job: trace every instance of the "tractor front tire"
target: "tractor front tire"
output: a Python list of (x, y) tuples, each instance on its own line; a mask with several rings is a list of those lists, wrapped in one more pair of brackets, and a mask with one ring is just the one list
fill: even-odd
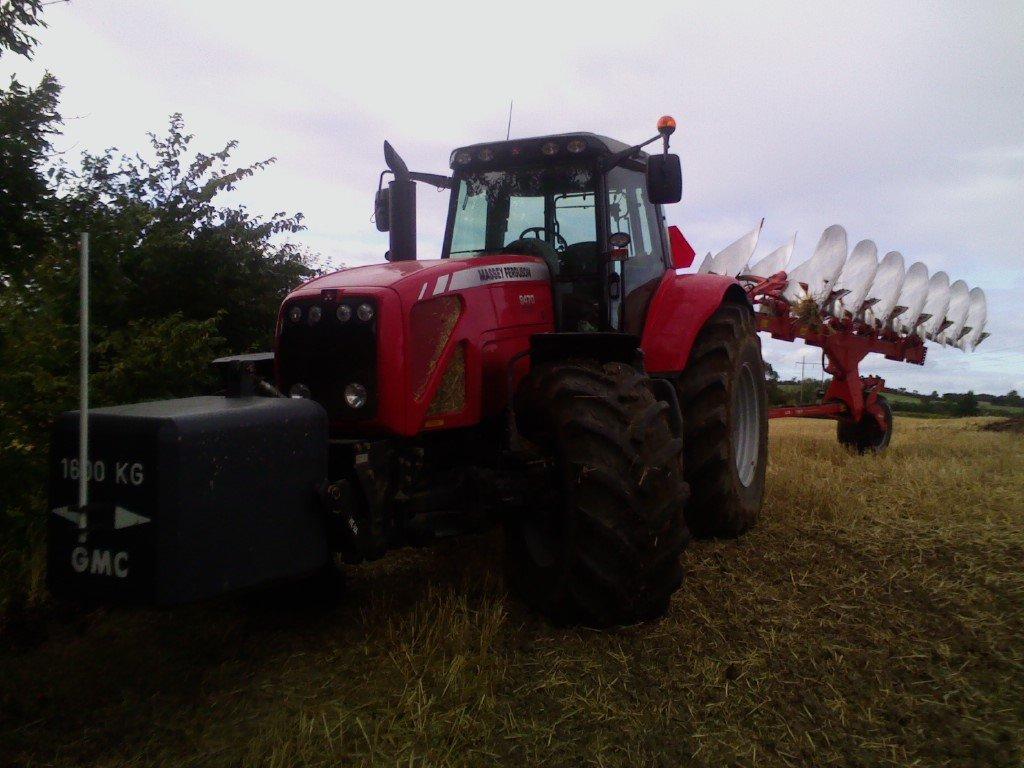
[(692, 347), (687, 367), (676, 382), (683, 416), (686, 478), (693, 494), (686, 512), (689, 529), (698, 537), (737, 537), (756, 523), (763, 499), (767, 458), (767, 394), (760, 345), (750, 308), (740, 303), (726, 301), (706, 322)]
[(837, 422), (837, 438), (841, 445), (854, 449), (863, 454), (868, 452), (879, 453), (885, 450), (890, 443), (893, 430), (893, 415), (891, 407), (884, 396), (879, 396), (877, 402), (884, 412), (887, 428), (882, 430), (874, 416), (865, 412), (859, 422), (840, 418)]
[(534, 503), (512, 514), (506, 524), (506, 567), (510, 588), (528, 604), (558, 624), (580, 624), (597, 627), (635, 623), (661, 617), (682, 580), (681, 553), (690, 539), (683, 514), (688, 492), (682, 473), (680, 437), (673, 435), (666, 404), (655, 397), (648, 377), (626, 364), (570, 361), (537, 366), (531, 374), (519, 399), (524, 434), (537, 445), (549, 466), (535, 488)]

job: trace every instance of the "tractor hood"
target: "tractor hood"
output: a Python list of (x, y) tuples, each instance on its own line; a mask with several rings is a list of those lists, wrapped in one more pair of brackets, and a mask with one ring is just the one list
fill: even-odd
[(297, 289), (299, 291), (362, 287), (393, 287), (397, 282), (437, 268), (445, 264), (446, 260), (430, 260), (388, 262), (344, 269), (312, 280)]
[[(540, 258), (506, 254), (463, 259), (412, 260), (354, 267), (317, 278), (294, 290), (284, 301), (278, 315), (275, 346), (275, 373), (280, 391), (302, 395), (299, 385), (326, 409), (329, 421), (345, 434), (416, 434), (423, 429), (426, 413), (449, 360), (457, 348), (463, 350), (465, 371), (479, 371), (484, 334), (495, 329), (519, 328), (519, 346), (527, 346), (530, 334), (553, 330), (553, 312), (548, 265)], [(436, 422), (435, 427), (470, 426), (479, 418), (480, 400), (473, 400), (476, 405)], [(362, 405), (352, 405), (345, 390), (350, 383), (359, 383), (367, 393)], [(494, 381), (504, 382), (506, 369), (500, 365)]]
[(345, 269), (314, 279), (296, 289), (290, 296), (305, 295), (331, 289), (393, 288), (404, 294), (414, 287), (413, 293), (418, 298), (452, 289), (473, 287), (492, 283), (529, 280), (548, 280), (548, 268), (542, 259), (531, 256), (503, 254), (469, 259), (443, 259), (389, 262)]

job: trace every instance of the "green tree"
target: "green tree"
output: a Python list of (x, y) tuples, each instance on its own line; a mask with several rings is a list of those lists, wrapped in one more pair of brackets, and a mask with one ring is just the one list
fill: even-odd
[[(48, 73), (36, 88), (28, 88), (12, 77), (7, 89), (0, 88), (0, 323), (24, 304), (27, 287), (22, 281), (26, 266), (37, 260), (48, 244), (48, 223), (53, 195), (46, 175), (51, 136), (59, 129), (60, 119), (57, 110), (60, 86)], [(23, 411), (31, 398), (46, 397), (46, 393), (16, 393), (11, 375), (20, 369), (19, 361), (9, 352), (23, 349), (4, 343), (0, 331), (0, 588), (0, 609), (1, 618), (12, 583), (16, 591), (25, 584), (33, 541), (38, 541), (41, 528), (26, 512), (29, 499), (43, 490), (27, 484), (38, 480), (45, 437), (38, 431), (27, 431)], [(41, 25), (41, 1), (0, 0), (0, 59), (8, 52), (30, 59), (36, 42), (30, 30)], [(38, 355), (55, 354), (53, 349), (39, 348)]]
[[(61, 121), (57, 110), (60, 88), (55, 78), (47, 73), (36, 88), (27, 87), (12, 76), (7, 89), (0, 89), (0, 292), (22, 277), (26, 268), (43, 250), (47, 234), (45, 219), (52, 196), (46, 165), (51, 152), (50, 138), (59, 131)], [(38, 0), (0, 0), (0, 59), (6, 52), (31, 59), (36, 40), (30, 32), (33, 28), (46, 26), (41, 19), (42, 3)]]
[(41, 18), (43, 4), (41, 0), (0, 0), (0, 58), (6, 50), (30, 59), (36, 40), (30, 31), (35, 27), (46, 27)]
[(769, 405), (777, 405), (781, 404), (785, 401), (786, 397), (779, 384), (779, 374), (768, 361), (764, 361), (766, 384), (766, 392)]
[(979, 413), (979, 403), (978, 398), (973, 391), (968, 391), (967, 393), (957, 396), (956, 402), (953, 411), (956, 416), (977, 416)]
[[(166, 137), (150, 136), (156, 160), (114, 154), (84, 155), (80, 169), (60, 169), (61, 194), (45, 206), (46, 243), (0, 297), (0, 354), (5, 370), (1, 377), (0, 474), (23, 483), (27, 471), (41, 472), (48, 424), (56, 413), (73, 406), (77, 388), (78, 234), (91, 232), (92, 360), (94, 401), (97, 405), (195, 393), (212, 385), (208, 362), (219, 353), (269, 348), (277, 308), (286, 291), (312, 274), (308, 256), (293, 244), (277, 242), (275, 236), (301, 230), (301, 215), (252, 216), (242, 207), (219, 206), (214, 199), (273, 160), (231, 169), (229, 161), (234, 142), (214, 154), (187, 154), (192, 137), (184, 132), (181, 116), (174, 115)], [(13, 489), (0, 487), (7, 499)]]
[(58, 109), (60, 87), (55, 78), (47, 73), (36, 88), (28, 88), (13, 78), (8, 89), (0, 91), (0, 290), (24, 280), (32, 265), (41, 257), (49, 242), (53, 197), (52, 183), (58, 169), (47, 166), (52, 152), (50, 139), (59, 129), (61, 121)]
[(232, 141), (213, 153), (190, 152), (193, 136), (185, 131), (182, 115), (174, 114), (165, 135), (149, 134), (153, 159), (111, 152), (85, 155), (79, 170), (62, 172), (61, 212), (65, 239), (56, 260), (48, 264), (39, 279), (49, 281), (53, 292), (77, 291), (73, 282), (74, 242), (79, 230), (91, 232), (93, 259), (93, 317), (99, 326), (122, 330), (131, 322), (152, 321), (178, 313), (186, 321), (216, 320), (216, 330), (233, 351), (269, 348), (277, 306), (288, 290), (313, 274), (307, 253), (275, 236), (302, 231), (302, 215), (275, 214), (266, 219), (250, 214), (244, 206), (220, 206), (216, 197), (274, 162), (273, 158), (237, 168), (229, 159), (238, 142)]
[[(242, 207), (221, 205), (217, 197), (274, 161), (232, 167), (233, 141), (214, 153), (193, 152), (180, 115), (173, 115), (166, 135), (150, 135), (152, 157), (107, 152), (83, 155), (80, 166), (50, 165), (44, 150), (23, 164), (29, 181), (33, 168), (49, 186), (26, 183), (11, 186), (11, 211), (20, 208), (39, 225), (33, 236), (0, 243), (0, 264), (6, 265), (5, 287), (0, 292), (0, 529), (0, 569), (9, 580), (20, 580), (12, 571), (25, 570), (25, 556), (14, 567), (3, 562), (24, 554), (25, 542), (38, 540), (46, 478), (46, 455), (51, 421), (60, 411), (75, 407), (78, 384), (78, 238), (81, 231), (91, 232), (92, 394), (95, 405), (195, 394), (213, 386), (209, 361), (226, 352), (270, 348), (277, 307), (288, 290), (314, 273), (308, 253), (278, 237), (302, 230), (301, 215), (255, 216)], [(42, 147), (56, 123), (56, 88), (50, 95), (54, 121), (14, 122), (11, 140)]]

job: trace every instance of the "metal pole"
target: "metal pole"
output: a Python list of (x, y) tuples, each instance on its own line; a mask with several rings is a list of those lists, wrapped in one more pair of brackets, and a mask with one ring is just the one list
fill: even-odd
[[(78, 502), (80, 509), (84, 509), (88, 502), (87, 468), (88, 458), (88, 432), (89, 428), (88, 415), (89, 400), (88, 396), (89, 354), (89, 233), (82, 233), (80, 247), (80, 364), (79, 433), (79, 455)], [(85, 518), (83, 513), (79, 519), (84, 524)]]

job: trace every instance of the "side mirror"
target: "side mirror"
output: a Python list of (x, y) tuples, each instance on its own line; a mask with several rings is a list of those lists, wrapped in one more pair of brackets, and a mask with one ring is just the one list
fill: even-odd
[(668, 204), (680, 202), (682, 194), (682, 176), (681, 165), (679, 155), (665, 153), (649, 156), (647, 163), (647, 188), (649, 200), (654, 204)]
[(384, 233), (390, 229), (390, 189), (385, 187), (380, 189), (376, 192), (374, 206), (374, 216), (377, 230)]
[[(628, 233), (619, 231), (610, 235), (608, 239), (608, 243), (611, 249), (605, 256), (608, 262), (623, 262), (629, 259), (629, 247), (631, 239)], [(614, 296), (611, 298), (618, 298)]]
[(617, 249), (624, 249), (629, 247), (631, 240), (629, 233), (619, 231), (609, 236), (608, 240), (610, 247)]

